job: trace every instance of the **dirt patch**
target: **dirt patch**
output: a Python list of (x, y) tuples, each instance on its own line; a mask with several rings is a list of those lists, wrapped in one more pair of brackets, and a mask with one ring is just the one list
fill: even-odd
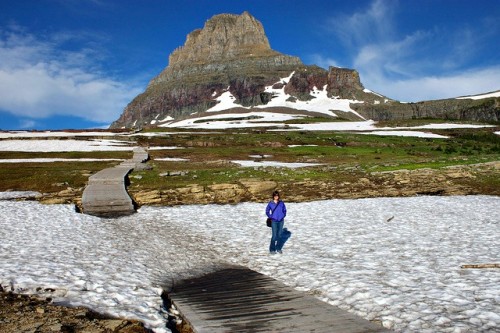
[(4, 291), (0, 285), (0, 331), (12, 333), (47, 333), (60, 332), (69, 333), (73, 332), (98, 333), (152, 333), (152, 331), (145, 328), (141, 322), (134, 320), (122, 319), (100, 314), (84, 307), (72, 307), (60, 306), (52, 304), (51, 299), (39, 299), (32, 296), (16, 294)]

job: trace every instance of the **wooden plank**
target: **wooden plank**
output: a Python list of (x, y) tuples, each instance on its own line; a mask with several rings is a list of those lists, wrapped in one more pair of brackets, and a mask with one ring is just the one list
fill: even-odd
[(171, 301), (196, 333), (213, 332), (309, 332), (348, 333), (389, 332), (389, 330), (319, 300), (307, 294), (295, 290), (274, 279), (244, 267), (235, 266), (223, 269), (198, 278), (181, 281), (175, 284), (168, 296)]
[(134, 204), (125, 187), (125, 177), (131, 169), (125, 168), (112, 168), (103, 170), (94, 175), (92, 179), (89, 179), (89, 183), (83, 192), (82, 201), (83, 212), (86, 214), (105, 217), (110, 217), (118, 215), (124, 215), (131, 214), (135, 212)]
[(149, 158), (148, 154), (142, 147), (134, 148), (134, 156), (132, 160), (128, 160), (116, 167), (104, 169), (89, 177), (88, 184), (84, 190), (82, 197), (82, 207), (84, 213), (91, 215), (106, 217), (112, 217), (131, 214), (135, 212), (135, 206), (126, 189), (126, 178), (129, 173), (140, 165)]
[(500, 268), (500, 264), (498, 263), (492, 263), (488, 264), (473, 264), (461, 265), (461, 268), (464, 269), (468, 269), (473, 268), (475, 269), (480, 268), (478, 269), (487, 268)]

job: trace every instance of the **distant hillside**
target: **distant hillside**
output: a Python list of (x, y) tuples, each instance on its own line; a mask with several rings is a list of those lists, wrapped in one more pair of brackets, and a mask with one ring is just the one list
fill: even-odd
[(467, 120), (485, 122), (500, 122), (500, 91), (474, 96), (469, 96), (450, 99), (425, 101), (414, 103), (406, 103), (394, 102), (383, 105), (365, 104), (358, 104), (351, 106), (358, 112), (368, 118), (374, 120), (414, 119), (423, 118), (432, 118), (454, 120)]
[(430, 117), (490, 121), (500, 121), (499, 96), (477, 100), (467, 98), (404, 104), (365, 89), (361, 83), (358, 72), (352, 69), (332, 67), (326, 70), (317, 66), (307, 66), (297, 57), (282, 54), (272, 49), (261, 23), (245, 11), (242, 15), (226, 14), (217, 15), (208, 20), (203, 27), (188, 34), (185, 44), (174, 51), (169, 57), (169, 64), (159, 75), (151, 80), (145, 92), (137, 96), (125, 109), (120, 117), (112, 124), (110, 128), (139, 128), (159, 126), (189, 117), (205, 115), (209, 112), (244, 108), (252, 111), (280, 109), (300, 110), (305, 114), (321, 114), (322, 116), (354, 120), (370, 119), (377, 120)]

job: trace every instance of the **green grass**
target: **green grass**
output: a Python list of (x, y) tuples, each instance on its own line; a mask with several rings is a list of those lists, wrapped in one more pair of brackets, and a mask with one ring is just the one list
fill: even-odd
[(30, 190), (44, 192), (57, 192), (67, 187), (78, 188), (85, 186), (88, 180), (88, 175), (95, 173), (105, 168), (111, 167), (119, 163), (103, 162), (81, 162), (77, 163), (55, 162), (50, 163), (22, 163), (18, 164), (10, 163), (2, 163), (0, 170), (0, 191), (13, 190)]
[[(191, 149), (165, 152), (168, 156), (189, 158), (192, 163), (165, 163), (160, 166), (164, 171), (170, 168), (190, 170), (189, 176), (179, 179), (170, 176), (169, 187), (194, 182), (201, 184), (209, 184), (223, 182), (233, 182), (240, 178), (276, 179), (278, 181), (300, 181), (304, 179), (331, 179), (332, 174), (349, 173), (354, 167), (366, 172), (373, 171), (383, 171), (399, 169), (438, 168), (447, 166), (478, 163), (499, 160), (499, 138), (489, 130), (475, 129), (473, 133), (462, 130), (446, 130), (447, 134), (453, 137), (449, 139), (435, 139), (406, 137), (376, 136), (346, 133), (321, 132), (243, 133), (192, 135), (184, 138), (185, 142), (196, 143)], [(257, 171), (252, 168), (224, 167), (210, 167), (202, 161), (227, 161), (237, 159), (252, 159), (248, 155), (272, 155), (268, 160), (287, 162), (307, 162), (324, 163), (321, 167), (298, 169), (259, 168)], [(196, 147), (204, 143), (211, 143), (204, 147)], [(297, 147), (288, 147), (288, 145), (305, 145)], [(176, 144), (183, 145), (182, 141)]]

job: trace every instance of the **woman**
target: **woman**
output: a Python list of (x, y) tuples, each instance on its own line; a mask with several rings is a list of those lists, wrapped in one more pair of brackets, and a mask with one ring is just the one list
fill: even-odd
[(268, 204), (266, 208), (266, 214), (268, 218), (271, 218), (272, 222), (272, 236), (269, 250), (271, 254), (275, 254), (277, 252), (281, 254), (283, 245), (282, 238), (282, 234), (284, 222), (284, 219), (286, 215), (286, 207), (284, 203), (280, 198), (280, 195), (278, 191), (274, 191), (272, 195), (273, 199)]

